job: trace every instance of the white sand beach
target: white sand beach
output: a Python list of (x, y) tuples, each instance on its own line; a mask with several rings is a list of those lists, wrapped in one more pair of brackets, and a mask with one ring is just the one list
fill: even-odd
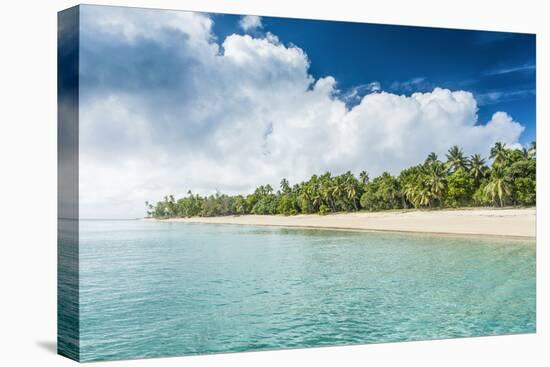
[(536, 237), (536, 208), (495, 209), (491, 208), (474, 208), (472, 209), (438, 210), (407, 210), (334, 214), (325, 216), (313, 215), (282, 216), (278, 215), (254, 215), (211, 217), (178, 218), (164, 219), (166, 221), (193, 223), (231, 224), (273, 226), (357, 230), (403, 232), (489, 236), (498, 236), (530, 239)]

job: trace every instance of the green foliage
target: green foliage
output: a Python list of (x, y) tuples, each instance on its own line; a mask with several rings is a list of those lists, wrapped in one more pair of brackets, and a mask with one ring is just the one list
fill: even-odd
[(360, 171), (358, 180), (351, 171), (333, 177), (330, 172), (311, 176), (309, 180), (292, 185), (284, 177), (280, 183), (280, 189), (276, 193), (270, 185), (259, 186), (252, 194), (231, 196), (218, 193), (207, 196), (201, 196), (188, 191), (186, 196), (177, 200), (173, 195), (166, 196), (154, 205), (145, 201), (147, 215), (156, 218), (258, 214), (267, 215), (326, 214), (330, 213), (358, 211), (362, 209), (372, 211), (406, 208), (424, 208), (476, 206), (536, 205), (536, 145), (534, 141), (528, 149), (510, 149), (501, 143), (496, 143), (491, 149), (490, 159), (494, 160), (490, 167), (486, 164), (486, 160), (476, 153), (467, 159), (459, 146), (452, 146), (446, 155), (447, 162), (440, 161), (435, 153), (431, 152), (423, 163), (402, 170), (397, 177), (385, 172), (371, 180), (367, 171)]
[[(423, 165), (418, 165), (402, 170), (398, 178), (401, 190), (403, 207), (406, 208), (412, 207), (419, 208), (419, 192), (424, 188), (423, 175)], [(425, 165), (435, 161), (437, 161), (437, 155), (434, 153), (430, 153), (424, 164)]]
[(447, 193), (445, 197), (445, 207), (462, 207), (471, 205), (471, 199), (476, 187), (474, 178), (467, 172), (463, 170), (457, 170), (447, 178)]
[(398, 180), (387, 172), (385, 172), (380, 176), (375, 178), (368, 184), (366, 186), (364, 194), (361, 196), (360, 203), (363, 208), (372, 211), (403, 208), (402, 207), (401, 193)]
[(482, 181), (480, 185), (475, 191), (472, 198), (473, 204), (473, 205), (478, 206), (487, 206), (492, 204), (491, 201), (486, 194), (487, 181)]
[(412, 167), (401, 172), (400, 179), (402, 189), (402, 193), (407, 202), (416, 208), (427, 207), (431, 208), (442, 204), (445, 195), (447, 191), (447, 177), (448, 171), (447, 166), (440, 161), (431, 153), (423, 165)]
[(508, 202), (511, 193), (510, 178), (506, 173), (505, 169), (502, 165), (498, 164), (493, 168), (489, 180), (485, 188), (485, 195), (490, 199), (492, 203), (501, 207), (505, 206)]
[[(429, 197), (428, 202), (429, 207), (433, 207), (435, 205), (441, 205), (442, 202), (447, 191), (447, 178), (448, 170), (444, 164), (438, 161), (436, 161), (424, 166), (423, 174)], [(462, 168), (458, 168), (459, 170)]]
[(494, 160), (494, 164), (499, 165), (504, 165), (507, 163), (509, 155), (509, 151), (506, 147), (506, 144), (499, 142), (498, 142), (491, 148), (490, 152), (490, 156), (489, 158)]
[(278, 199), (276, 195), (272, 194), (268, 194), (261, 197), (254, 205), (251, 210), (251, 214), (268, 215), (277, 214)]
[(519, 177), (514, 180), (514, 190), (513, 194), (518, 204), (526, 206), (534, 205), (536, 201), (536, 181), (530, 178), (526, 177)]
[(299, 209), (297, 200), (294, 194), (288, 193), (290, 194), (284, 194), (280, 197), (277, 208), (277, 213), (285, 215), (294, 215), (299, 212), (298, 211)]
[(321, 215), (325, 215), (329, 212), (329, 208), (324, 204), (321, 204), (319, 211), (320, 216)]
[(485, 178), (487, 173), (488, 168), (486, 165), (486, 161), (478, 154), (473, 154), (470, 159), (470, 165), (469, 174), (474, 180), (475, 185), (477, 186), (480, 184), (481, 180)]
[(235, 214), (239, 215), (243, 215), (247, 213), (248, 213), (248, 209), (246, 200), (242, 195), (238, 195), (234, 198), (234, 202)]
[(436, 153), (435, 152), (431, 152), (426, 159), (424, 163), (425, 164), (430, 164), (432, 162), (438, 161), (438, 157)]
[(359, 175), (359, 178), (362, 184), (365, 185), (369, 183), (370, 179), (369, 175), (367, 171), (361, 171)]
[(454, 172), (459, 171), (457, 170), (462, 170), (466, 171), (468, 169), (469, 163), (468, 159), (464, 155), (462, 149), (455, 145), (448, 150), (448, 153), (446, 154), (447, 160), (447, 165), (450, 170)]

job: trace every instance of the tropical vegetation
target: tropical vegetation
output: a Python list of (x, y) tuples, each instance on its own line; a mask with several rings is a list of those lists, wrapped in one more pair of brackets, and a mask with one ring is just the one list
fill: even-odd
[(292, 185), (284, 177), (280, 182), (280, 187), (276, 191), (271, 185), (261, 185), (248, 195), (229, 195), (218, 193), (205, 197), (188, 191), (186, 196), (179, 198), (169, 195), (154, 205), (146, 201), (147, 215), (155, 218), (203, 216), (201, 217), (253, 214), (270, 215), (325, 214), (338, 212), (375, 211), (396, 209), (423, 208), (431, 209), (482, 206), (532, 206), (536, 204), (536, 143), (531, 143), (529, 149), (510, 149), (503, 143), (497, 142), (490, 150), (489, 161), (478, 154), (467, 157), (461, 148), (454, 146), (449, 149), (443, 161), (434, 153), (430, 153), (423, 163), (405, 169), (395, 176), (386, 171), (371, 180), (367, 171), (360, 172), (358, 178), (350, 171), (334, 176), (330, 172), (311, 176), (309, 180)]

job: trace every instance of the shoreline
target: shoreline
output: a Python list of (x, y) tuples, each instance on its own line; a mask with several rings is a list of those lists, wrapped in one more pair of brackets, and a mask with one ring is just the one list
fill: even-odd
[(225, 224), (263, 226), (347, 231), (412, 234), (477, 237), (526, 240), (536, 240), (536, 208), (474, 208), (431, 210), (417, 210), (413, 209), (405, 210), (373, 212), (336, 213), (323, 216), (313, 214), (292, 216), (270, 215), (250, 215), (234, 216), (148, 219), (158, 221), (207, 224)]

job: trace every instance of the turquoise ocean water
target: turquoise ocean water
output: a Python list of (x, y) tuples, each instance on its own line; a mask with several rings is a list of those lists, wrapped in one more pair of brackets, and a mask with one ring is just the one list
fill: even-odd
[(534, 332), (536, 319), (535, 300), (535, 242), (531, 241), (461, 238), (421, 235), (386, 234), (226, 225), (190, 224), (134, 220), (130, 221), (80, 221), (80, 358), (85, 361), (183, 355), (272, 349), (402, 341)]

